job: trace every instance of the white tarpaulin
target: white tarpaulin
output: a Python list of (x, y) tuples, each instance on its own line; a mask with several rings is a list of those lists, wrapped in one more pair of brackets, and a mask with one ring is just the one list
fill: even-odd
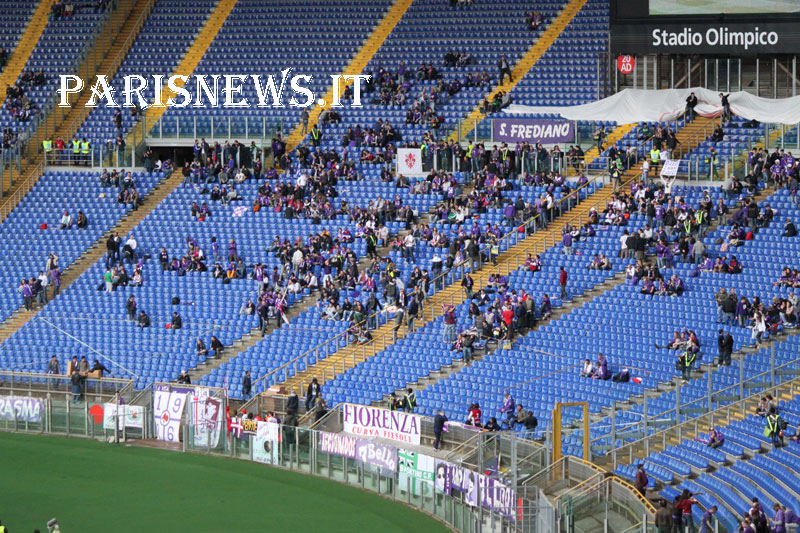
[[(687, 89), (650, 90), (626, 89), (607, 98), (583, 105), (554, 107), (511, 105), (503, 110), (510, 114), (556, 114), (568, 120), (612, 121), (621, 124), (643, 122), (667, 122), (675, 119), (684, 111), (687, 98), (692, 91), (697, 95), (698, 103), (694, 110), (701, 116), (716, 116), (722, 112), (719, 92), (700, 88)], [(729, 103), (733, 114), (746, 119), (767, 123), (800, 124), (800, 96), (781, 99), (773, 99), (758, 97), (746, 92), (730, 92)]]

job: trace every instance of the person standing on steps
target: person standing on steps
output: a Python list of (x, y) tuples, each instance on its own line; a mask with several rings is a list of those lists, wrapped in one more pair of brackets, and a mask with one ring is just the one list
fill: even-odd
[(447, 421), (447, 418), (442, 410), (437, 410), (437, 413), (434, 419), (433, 429), (435, 438), (434, 445), (434, 449), (438, 451), (441, 443), (442, 434), (444, 430), (444, 426)]
[(646, 490), (649, 479), (644, 469), (644, 464), (640, 463), (638, 466), (637, 471), (635, 477), (635, 487), (643, 497), (646, 497)]
[(562, 300), (566, 300), (570, 298), (569, 297), (567, 291), (567, 286), (568, 276), (564, 266), (561, 266), (559, 276), (560, 292), (560, 296)]
[(500, 83), (503, 83), (503, 81), (506, 74), (509, 78), (509, 82), (513, 82), (512, 73), (511, 68), (505, 56), (506, 55), (502, 55), (498, 62), (498, 66), (500, 75)]
[(302, 129), (301, 133), (304, 138), (307, 133), (309, 118), (309, 113), (307, 109), (308, 108), (303, 108), (303, 110), (301, 113), (301, 117)]
[(251, 380), (251, 375), (250, 370), (246, 371), (242, 381), (242, 397), (246, 402), (250, 398), (252, 385)]
[(321, 394), (321, 387), (318, 382), (316, 376), (308, 386), (306, 394), (306, 412), (310, 411), (315, 405)]

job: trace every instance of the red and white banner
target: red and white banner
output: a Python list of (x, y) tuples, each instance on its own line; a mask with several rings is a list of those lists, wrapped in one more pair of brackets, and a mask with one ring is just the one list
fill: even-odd
[(423, 174), (422, 165), (421, 148), (399, 148), (397, 154), (397, 174), (410, 175), (419, 174)]

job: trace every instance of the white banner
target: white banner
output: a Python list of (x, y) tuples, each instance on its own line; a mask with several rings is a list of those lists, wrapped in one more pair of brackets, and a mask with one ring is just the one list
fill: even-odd
[(345, 404), (343, 408), (344, 418), (344, 432), (363, 437), (377, 437), (409, 444), (419, 445), (421, 433), (421, 416), (397, 411), (390, 411), (385, 409), (352, 404)]
[(252, 438), (252, 457), (254, 461), (269, 464), (277, 464), (279, 460), (280, 425), (276, 423), (259, 421), (257, 427), (256, 435)]
[(191, 404), (192, 424), (194, 428), (194, 442), (195, 446), (209, 447), (214, 448), (219, 445), (219, 438), (222, 428), (222, 424), (223, 416), (221, 412), (222, 408), (222, 402), (218, 399), (208, 397), (207, 389), (199, 389), (197, 396), (192, 397)]
[(410, 450), (398, 449), (398, 488), (405, 492), (408, 486), (414, 495), (425, 495), (432, 494), (433, 490), (435, 461), (433, 457), (417, 453)]
[(119, 405), (119, 411), (116, 403), (106, 403), (104, 406), (104, 412), (103, 427), (107, 430), (115, 430), (117, 427), (117, 420), (118, 414), (124, 418), (118, 426), (120, 430), (124, 427), (143, 429), (144, 425), (144, 407), (133, 405)]
[(674, 177), (677, 175), (679, 167), (680, 160), (675, 160), (669, 159), (663, 161), (663, 165), (660, 174), (661, 176)]
[(154, 417), (157, 439), (172, 442), (180, 442), (180, 430), (181, 420), (185, 405), (187, 394), (184, 392), (178, 392), (156, 391), (154, 395)]
[(397, 154), (397, 174), (410, 175), (423, 174), (422, 163), (421, 148), (399, 148)]

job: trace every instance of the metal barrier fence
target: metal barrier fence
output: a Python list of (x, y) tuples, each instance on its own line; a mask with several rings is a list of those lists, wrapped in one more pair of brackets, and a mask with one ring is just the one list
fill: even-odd
[(655, 531), (654, 519), (655, 507), (626, 481), (610, 474), (598, 466), (575, 457), (566, 456), (547, 468), (523, 481), (521, 486), (552, 495), (554, 522), (552, 531), (565, 532), (583, 531), (626, 532), (640, 531), (644, 533)]
[[(476, 481), (474, 493), (454, 489), (447, 495), (439, 484), (441, 461), (435, 460), (435, 473), (429, 472), (430, 478), (423, 482), (410, 465), (404, 462), (410, 457), (401, 449), (381, 444), (375, 444), (383, 452), (392, 451), (399, 454), (396, 469), (346, 456), (323, 451), (322, 439), (331, 434), (310, 429), (279, 425), (279, 432), (263, 441), (251, 436), (247, 438), (237, 438), (232, 435), (220, 440), (216, 446), (195, 446), (192, 425), (185, 424), (183, 434), (183, 451), (198, 452), (264, 463), (302, 473), (327, 478), (372, 492), (406, 504), (437, 518), (455, 530), (463, 532), (532, 532), (551, 533), (551, 528), (537, 528), (538, 519), (537, 514), (543, 503), (536, 499), (531, 501), (517, 493), (513, 501), (504, 501), (506, 513), (497, 509), (501, 504), (490, 500), (500, 493)], [(510, 482), (501, 474), (496, 474), (491, 478), (510, 487)]]
[(627, 464), (631, 464), (637, 459), (643, 459), (653, 453), (663, 450), (670, 445), (679, 443), (686, 439), (696, 439), (704, 432), (723, 421), (732, 421), (745, 418), (749, 414), (754, 413), (760, 402), (761, 397), (770, 394), (776, 399), (794, 398), (796, 394), (800, 394), (800, 385), (798, 378), (774, 386), (761, 389), (758, 394), (753, 394), (741, 400), (733, 402), (681, 423), (672, 425), (666, 429), (660, 430), (614, 448), (607, 455), (611, 467), (616, 468), (621, 460), (627, 460)]
[[(714, 424), (715, 413), (724, 412), (729, 415), (741, 409), (740, 413), (743, 418), (746, 412), (744, 407), (750, 402), (757, 402), (759, 398), (769, 390), (791, 390), (793, 395), (800, 370), (800, 357), (779, 365), (775, 364), (774, 344), (770, 348), (770, 367), (767, 371), (745, 378), (744, 358), (739, 359), (739, 380), (733, 385), (715, 391), (713, 387), (713, 372), (706, 372), (707, 387), (706, 394), (699, 398), (685, 403), (681, 403), (681, 383), (676, 384), (676, 404), (672, 409), (654, 414), (648, 411), (648, 393), (644, 393), (642, 421), (621, 425), (616, 422), (616, 410), (611, 410), (611, 426), (609, 434), (593, 439), (591, 443), (593, 457), (605, 453), (610, 454), (614, 469), (618, 463), (618, 456), (627, 457), (631, 463), (634, 457), (634, 448), (646, 456), (652, 452), (651, 443), (666, 443), (676, 432), (679, 442), (684, 428), (693, 427), (692, 437), (697, 437), (699, 433)], [(680, 424), (681, 415), (697, 415), (695, 419)], [(617, 445), (617, 440), (636, 440), (631, 444)], [(666, 428), (651, 434), (653, 428)]]
[(108, 439), (146, 438), (146, 408), (139, 412), (143, 415), (140, 428), (119, 427), (119, 435), (115, 437), (115, 429), (109, 425), (103, 413), (109, 404), (124, 405), (131, 403), (134, 396), (133, 381), (120, 379), (100, 378), (85, 378), (76, 388), (67, 375), (10, 372), (2, 371), (0, 377), (0, 430)]

